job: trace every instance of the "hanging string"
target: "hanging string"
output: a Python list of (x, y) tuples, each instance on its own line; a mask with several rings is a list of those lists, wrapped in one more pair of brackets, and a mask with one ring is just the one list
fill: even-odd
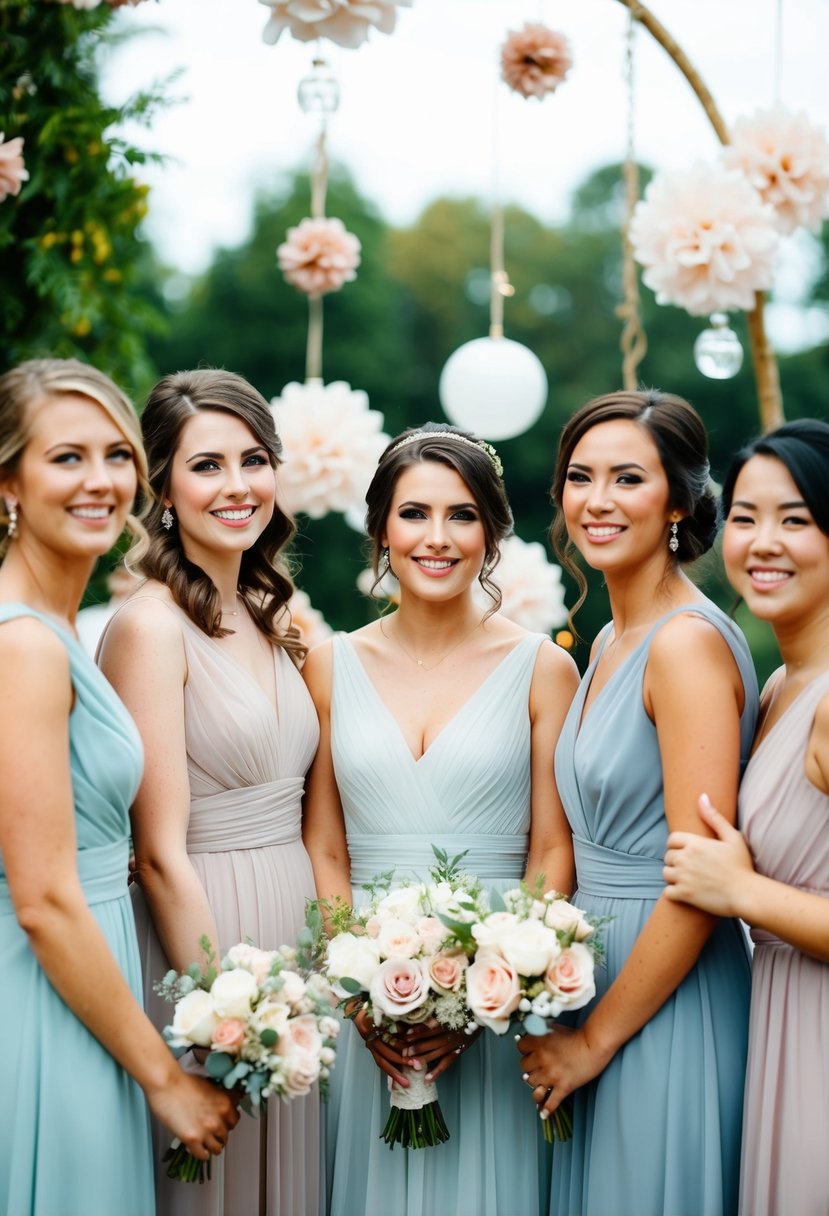
[[(311, 217), (317, 219), (325, 218), (325, 213), (329, 168), (327, 145), (327, 115), (323, 112), (320, 119), (320, 130), (315, 147), (311, 173)], [(309, 295), (308, 300), (309, 311), (306, 353), (306, 383), (322, 380), (323, 320), (323, 297), (319, 295)]]
[(775, 39), (774, 64), (774, 100), (776, 105), (781, 105), (782, 96), (783, 35), (783, 0), (776, 0)]
[(631, 11), (627, 27), (625, 51), (625, 77), (627, 97), (627, 123), (626, 156), (624, 165), (625, 209), (622, 238), (623, 254), (623, 301), (617, 308), (617, 314), (624, 322), (620, 342), (623, 357), (622, 364), (623, 387), (628, 390), (635, 390), (638, 382), (637, 369), (647, 351), (647, 338), (641, 322), (638, 276), (630, 236), (630, 227), (634, 209), (639, 199), (639, 169), (635, 152), (635, 77), (634, 73), (635, 17)]
[(500, 125), (499, 104), (500, 82), (496, 79), (493, 108), (492, 173), (491, 225), (490, 230), (490, 321), (489, 338), (502, 338), (503, 332), (504, 298), (514, 295), (514, 289), (509, 280), (504, 261), (504, 217), (500, 194)]

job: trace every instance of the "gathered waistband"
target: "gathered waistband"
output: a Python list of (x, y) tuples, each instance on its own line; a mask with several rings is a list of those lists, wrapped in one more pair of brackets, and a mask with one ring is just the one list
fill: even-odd
[[(91, 905), (127, 896), (129, 852), (129, 842), (126, 837), (108, 844), (80, 850), (76, 856), (77, 870), (87, 903)], [(15, 911), (5, 876), (0, 875), (0, 915), (13, 915)]]
[(301, 838), (301, 800), (304, 788), (304, 778), (288, 778), (261, 785), (224, 790), (192, 800), (187, 833), (187, 851), (191, 853), (233, 851), (294, 843)]
[(363, 885), (381, 873), (394, 868), (396, 880), (415, 877), (426, 881), (429, 869), (436, 863), (433, 845), (447, 853), (450, 859), (465, 851), (459, 868), (482, 879), (499, 879), (518, 882), (523, 877), (528, 845), (528, 835), (443, 834), (425, 835), (417, 833), (381, 835), (348, 833), (352, 885)]
[(664, 890), (663, 863), (661, 858), (630, 854), (605, 847), (574, 835), (573, 840), (578, 888), (579, 892), (590, 895), (620, 899), (658, 899)]

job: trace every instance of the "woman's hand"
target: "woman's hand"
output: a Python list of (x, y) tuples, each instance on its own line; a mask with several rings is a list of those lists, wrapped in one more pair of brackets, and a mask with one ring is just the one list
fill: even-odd
[(743, 837), (711, 804), (706, 794), (699, 797), (699, 815), (715, 834), (715, 840), (694, 833), (672, 832), (668, 838), (664, 862), (663, 875), (667, 884), (665, 896), (673, 901), (688, 903), (717, 916), (739, 916), (741, 880), (754, 873), (751, 855)]
[(480, 1027), (470, 1036), (464, 1031), (448, 1030), (433, 1019), (423, 1023), (409, 1027), (402, 1036), (406, 1046), (404, 1050), (429, 1069), (424, 1078), (429, 1082), (434, 1081), (457, 1061), (461, 1054), (465, 1052), (482, 1032)]
[(147, 1097), (154, 1114), (169, 1128), (195, 1158), (205, 1162), (211, 1155), (220, 1155), (226, 1145), (229, 1133), (239, 1120), (238, 1103), (240, 1097), (203, 1078), (178, 1070), (178, 1074), (171, 1083), (154, 1092), (148, 1092)]
[(409, 1082), (402, 1070), (407, 1067), (419, 1070), (423, 1067), (418, 1057), (403, 1055), (409, 1046), (405, 1039), (386, 1030), (382, 1030), (376, 1026), (363, 1005), (352, 1021), (372, 1055), (377, 1066), (401, 1088), (408, 1088)]
[(590, 1043), (584, 1027), (577, 1029), (561, 1027), (544, 1036), (525, 1035), (517, 1040), (518, 1051), (522, 1054), (523, 1078), (530, 1088), (542, 1119), (548, 1118), (569, 1094), (595, 1077), (605, 1068), (608, 1062)]

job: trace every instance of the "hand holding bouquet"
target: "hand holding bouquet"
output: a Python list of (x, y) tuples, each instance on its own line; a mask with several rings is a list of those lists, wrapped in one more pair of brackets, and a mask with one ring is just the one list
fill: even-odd
[[(297, 950), (286, 946), (267, 952), (245, 942), (232, 947), (217, 971), (207, 938), (202, 939), (207, 965), (203, 970), (194, 964), (183, 975), (171, 970), (154, 989), (175, 1003), (173, 1022), (162, 1033), (177, 1056), (194, 1046), (207, 1049), (205, 1064), (208, 1075), (229, 1090), (237, 1088), (243, 1092), (242, 1105), (249, 1113), (260, 1112), (271, 1093), (287, 1100), (307, 1095), (317, 1080), (323, 1093), (334, 1061), (339, 1022), (332, 1014), (333, 996), (324, 977), (299, 967)], [(204, 1180), (204, 1164), (192, 1156), (179, 1141), (174, 1141), (164, 1159), (169, 1177), (189, 1182)]]

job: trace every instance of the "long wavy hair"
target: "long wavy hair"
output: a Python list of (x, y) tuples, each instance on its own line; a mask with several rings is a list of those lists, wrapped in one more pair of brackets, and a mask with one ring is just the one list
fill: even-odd
[[(129, 569), (167, 585), (175, 603), (210, 637), (222, 637), (233, 631), (222, 627), (221, 597), (214, 583), (200, 567), (188, 559), (182, 547), (177, 525), (167, 531), (160, 522), (170, 485), (173, 462), (185, 423), (202, 410), (237, 416), (246, 425), (267, 452), (273, 469), (281, 463), (282, 447), (269, 406), (260, 393), (241, 376), (218, 368), (177, 372), (164, 377), (151, 392), (140, 422), (148, 461), (150, 491), (142, 517), (147, 530), (147, 541), (134, 547), (126, 557)], [(297, 663), (308, 653), (291, 619), (288, 604), (294, 589), (282, 552), (295, 533), (294, 522), (276, 504), (271, 520), (252, 546), (242, 553), (238, 590), (257, 626), (275, 644), (284, 648)]]
[[(148, 489), (147, 467), (137, 415), (130, 400), (112, 380), (94, 367), (73, 359), (44, 358), (26, 361), (0, 376), (0, 480), (4, 480), (15, 473), (28, 441), (34, 414), (52, 397), (75, 394), (88, 398), (102, 408), (132, 446), (138, 481), (139, 495), (145, 495)], [(0, 561), (8, 546), (9, 515), (4, 501), (0, 496)], [(135, 515), (131, 514), (126, 519), (126, 530), (133, 540), (140, 542), (145, 536), (143, 527)]]

